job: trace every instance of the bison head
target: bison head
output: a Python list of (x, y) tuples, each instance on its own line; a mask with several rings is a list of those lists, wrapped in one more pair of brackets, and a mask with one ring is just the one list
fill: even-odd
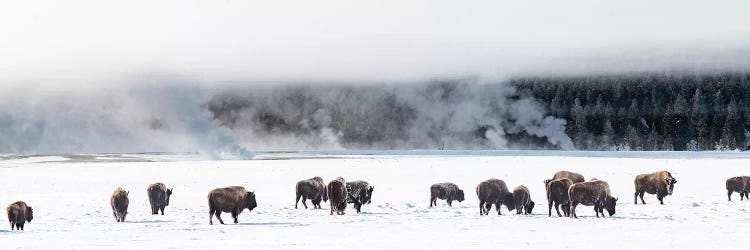
[(33, 218), (33, 211), (32, 207), (27, 207), (26, 210), (26, 218), (25, 218), (27, 222), (31, 222)]
[(464, 201), (465, 200), (464, 191), (462, 190), (458, 190), (458, 191), (456, 195), (456, 199), (454, 199), (460, 202)]
[(323, 201), (324, 202), (328, 202), (329, 198), (328, 194), (327, 189), (324, 185), (323, 187), (321, 196)]
[(530, 201), (529, 205), (525, 207), (525, 212), (529, 214), (531, 214), (533, 209), (535, 205), (536, 204), (532, 201)]
[(676, 184), (676, 179), (670, 176), (668, 177), (666, 177), (665, 180), (667, 184), (667, 191), (669, 195), (672, 195), (674, 187), (675, 182)]
[(165, 201), (165, 206), (168, 206), (169, 204), (170, 197), (172, 193), (172, 190), (174, 189), (167, 189)]
[(606, 200), (605, 198), (604, 207), (608, 212), (610, 216), (614, 215), (615, 213), (616, 202), (618, 199), (619, 198), (608, 197)]
[(497, 209), (499, 210), (501, 204), (506, 206), (507, 207), (509, 211), (513, 211), (515, 208), (515, 204), (514, 199), (512, 193), (508, 193), (498, 200), (496, 204)]
[(367, 204), (370, 204), (371, 202), (372, 194), (374, 190), (374, 186), (370, 186), (367, 190)]
[(250, 211), (251, 211), (258, 206), (257, 205), (254, 192), (247, 192), (245, 196), (245, 207)]

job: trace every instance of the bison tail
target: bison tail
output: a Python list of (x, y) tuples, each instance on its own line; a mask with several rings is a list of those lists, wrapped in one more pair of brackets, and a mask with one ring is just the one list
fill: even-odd
[(213, 199), (212, 200), (212, 196), (210, 193), (208, 197), (208, 202), (209, 210), (212, 211), (216, 209), (214, 209), (215, 207), (212, 201)]

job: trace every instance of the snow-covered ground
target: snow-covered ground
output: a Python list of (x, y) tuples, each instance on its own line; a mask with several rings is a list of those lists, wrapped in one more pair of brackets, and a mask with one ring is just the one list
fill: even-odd
[[(255, 161), (204, 161), (194, 155), (142, 154), (125, 155), (2, 157), (0, 161), (0, 206), (22, 199), (34, 208), (34, 219), (22, 232), (10, 231), (5, 215), (0, 217), (0, 249), (165, 249), (255, 248), (266, 249), (517, 249), (530, 247), (534, 249), (684, 249), (745, 247), (750, 241), (745, 233), (750, 227), (750, 201), (741, 202), (735, 193), (733, 202), (727, 202), (724, 182), (729, 176), (750, 175), (750, 155), (743, 153), (626, 153), (521, 151), (463, 152), (366, 152), (259, 153)], [(614, 217), (595, 218), (592, 207), (579, 206), (579, 219), (548, 217), (543, 182), (559, 170), (581, 172), (588, 179), (595, 177), (609, 182), (614, 195), (620, 198)], [(339, 176), (352, 180), (366, 180), (375, 186), (372, 204), (364, 206), (363, 214), (356, 214), (350, 205), (345, 216), (330, 216), (327, 203), (319, 210), (294, 209), (294, 186), (296, 181), (320, 175), (327, 181)], [(537, 206), (529, 217), (503, 211), (503, 215), (479, 216), (475, 186), (487, 178), (502, 178), (511, 187), (527, 185)], [(251, 212), (243, 211), (239, 224), (208, 225), (207, 194), (212, 188), (239, 184), (256, 192), (259, 206)], [(665, 199), (666, 205), (659, 205), (654, 195), (646, 195), (647, 205), (633, 205), (633, 180), (636, 174), (653, 172), (667, 169), (678, 179), (674, 195)], [(435, 182), (454, 182), (465, 191), (467, 200), (450, 208), (441, 200), (437, 208), (429, 208), (429, 186)], [(162, 181), (175, 190), (165, 216), (150, 214), (146, 193), (147, 184)], [(117, 185), (130, 191), (130, 207), (126, 223), (116, 223), (109, 205), (109, 197)], [(231, 222), (229, 214), (222, 214), (226, 222)]]

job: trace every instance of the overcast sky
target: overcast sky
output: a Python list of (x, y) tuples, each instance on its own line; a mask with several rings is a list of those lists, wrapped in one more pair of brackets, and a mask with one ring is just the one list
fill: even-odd
[(107, 79), (136, 74), (162, 74), (194, 77), (210, 81), (256, 80), (261, 81), (406, 81), (470, 75), (494, 78), (517, 74), (593, 73), (607, 71), (705, 69), (750, 70), (750, 0), (687, 1), (683, 0), (567, 1), (458, 1), (414, 0), (342, 1), (325, 0), (313, 1), (191, 1), (185, 0), (67, 1), (7, 0), (0, 2), (0, 83), (34, 79), (56, 82), (65, 79)]

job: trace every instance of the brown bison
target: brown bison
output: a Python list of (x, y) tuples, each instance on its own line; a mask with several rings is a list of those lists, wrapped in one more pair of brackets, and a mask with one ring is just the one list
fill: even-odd
[(437, 199), (447, 200), (448, 205), (452, 207), (452, 201), (456, 200), (460, 202), (464, 201), (464, 191), (458, 188), (457, 184), (449, 183), (438, 183), (432, 185), (430, 189), (431, 194), (430, 201), (430, 207), (434, 205), (437, 206)]
[(354, 181), (352, 182), (346, 182), (347, 196), (347, 203), (352, 203), (357, 212), (360, 213), (362, 205), (371, 203), (372, 194), (374, 190), (374, 187), (369, 185), (369, 183), (365, 181)]
[(117, 222), (124, 222), (127, 214), (127, 210), (129, 203), (128, 195), (130, 191), (124, 191), (121, 187), (117, 187), (111, 197), (110, 201), (113, 212), (114, 218), (115, 216)]
[(214, 214), (221, 224), (225, 224), (224, 223), (220, 216), (221, 212), (231, 213), (235, 224), (238, 223), (238, 216), (244, 209), (248, 209), (250, 211), (257, 207), (257, 204), (254, 192), (248, 192), (244, 187), (238, 186), (232, 186), (228, 187), (215, 189), (209, 192), (208, 196), (209, 214), (209, 224), (212, 225), (212, 219)]
[(327, 186), (327, 190), (329, 199), (330, 209), (330, 215), (333, 215), (334, 211), (335, 211), (337, 215), (341, 215), (345, 214), (345, 210), (347, 203), (348, 194), (347, 193), (346, 183), (344, 179), (340, 177), (336, 179), (331, 181)]
[(664, 171), (660, 171), (655, 173), (647, 174), (643, 174), (637, 175), (634, 182), (635, 184), (635, 204), (637, 204), (638, 198), (639, 196), (642, 204), (646, 204), (643, 198), (644, 193), (656, 194), (659, 201), (663, 206), (663, 198), (668, 195), (672, 195), (674, 186), (676, 179), (672, 176), (670, 172)]
[(603, 210), (606, 209), (610, 216), (615, 215), (615, 210), (617, 198), (612, 197), (610, 192), (608, 183), (604, 181), (599, 180), (595, 181), (576, 183), (570, 186), (569, 191), (568, 190), (571, 204), (570, 211), (570, 216), (577, 219), (576, 208), (578, 204), (589, 206), (593, 206), (598, 218), (600, 212), (604, 218)]
[(535, 203), (531, 200), (529, 191), (527, 187), (522, 185), (515, 188), (513, 192), (513, 200), (517, 214), (522, 214), (526, 215), (531, 213), (534, 207)]
[(7, 207), (7, 213), (8, 219), (10, 223), (11, 230), (24, 230), (24, 224), (27, 222), (31, 222), (33, 218), (33, 209), (26, 204), (26, 203), (22, 201), (18, 201), (11, 204)]
[(728, 200), (731, 201), (731, 196), (733, 192), (737, 192), (741, 195), (741, 200), (745, 200), (742, 198), (748, 198), (748, 191), (750, 191), (750, 176), (738, 176), (727, 179), (726, 185)]
[(499, 215), (501, 215), (501, 205), (505, 205), (510, 212), (515, 208), (513, 200), (513, 194), (508, 189), (504, 181), (497, 179), (489, 179), (479, 184), (476, 189), (476, 192), (480, 202), (479, 206), (480, 210), (480, 215), (488, 215), (493, 204), (494, 204)]
[(302, 198), (303, 205), (307, 210), (306, 200), (310, 199), (315, 209), (321, 209), (321, 201), (326, 202), (328, 201), (328, 195), (326, 191), (326, 187), (324, 182), (321, 177), (313, 177), (313, 178), (297, 182), (296, 187), (296, 196), (295, 209), (297, 209), (300, 198)]
[(161, 211), (161, 214), (164, 215), (164, 208), (169, 205), (170, 197), (172, 193), (172, 189), (168, 189), (165, 184), (159, 182), (152, 184), (147, 188), (147, 192), (152, 212), (152, 214), (158, 214), (159, 211)]
[(585, 178), (581, 174), (567, 171), (559, 171), (554, 175), (552, 179), (545, 180), (545, 184), (553, 180), (563, 179), (565, 178), (569, 179), (574, 183), (584, 182)]
[(548, 214), (551, 218), (551, 211), (553, 203), (558, 216), (561, 217), (559, 208), (561, 204), (562, 206), (564, 215), (567, 217), (569, 216), (570, 208), (570, 199), (568, 191), (570, 186), (574, 184), (570, 179), (564, 178), (563, 179), (553, 180), (547, 183), (546, 187), (548, 204)]

